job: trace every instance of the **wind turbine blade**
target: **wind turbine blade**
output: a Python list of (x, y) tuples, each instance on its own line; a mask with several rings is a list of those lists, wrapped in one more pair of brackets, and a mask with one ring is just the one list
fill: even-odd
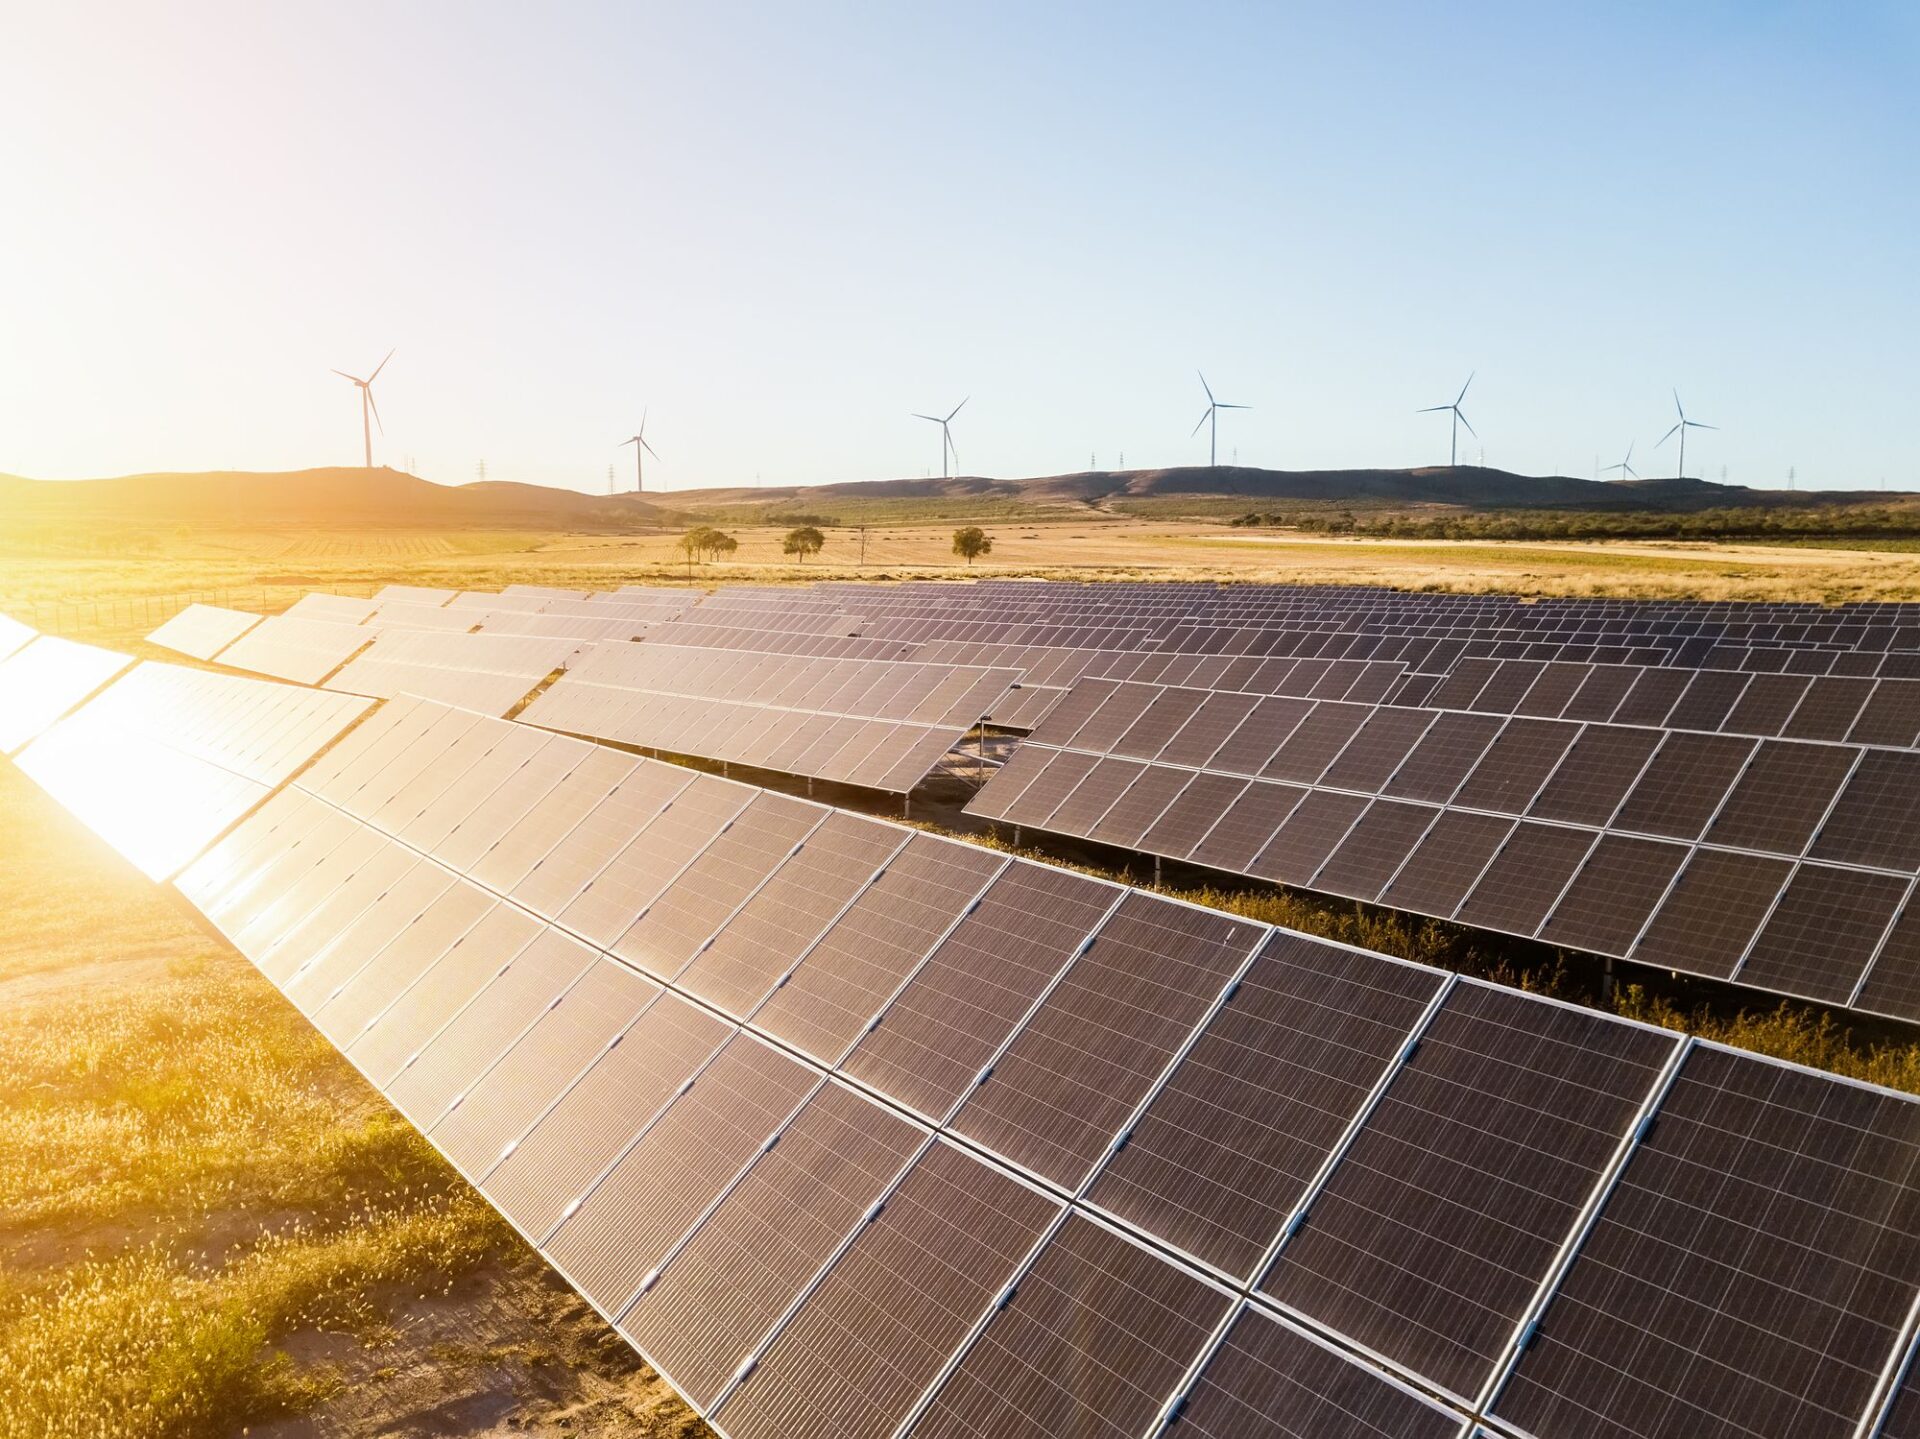
[(1223, 402), (1219, 402), (1215, 408), (1243, 409), (1242, 410), (1250, 409), (1252, 407), (1241, 404), (1232, 404)]
[(1464, 415), (1458, 409), (1456, 404), (1454, 411), (1460, 423), (1469, 430), (1470, 435), (1473, 435), (1477, 440), (1477, 433), (1473, 428)]
[(1425, 407), (1416, 411), (1416, 413), (1427, 413), (1448, 411), (1456, 408), (1452, 405), (1442, 405), (1444, 406)]
[(1683, 421), (1685, 420), (1684, 410), (1677, 392), (1677, 388), (1673, 390), (1673, 396), (1675, 403), (1677, 412)]
[(365, 383), (358, 378), (351, 375), (346, 372), (335, 369), (332, 372), (357, 384)]
[(960, 411), (970, 399), (970, 396), (965, 398), (949, 413), (944, 422), (950, 422), (953, 417), (957, 415)]
[(1197, 435), (1199, 429), (1207, 423), (1213, 412), (1212, 406), (1203, 413), (1190, 433), (1190, 439), (1193, 435)]
[(1215, 403), (1214, 397), (1206, 381), (1202, 372), (1196, 371), (1204, 390), (1211, 405)]
[(384, 436), (384, 426), (379, 414), (377, 404), (372, 395), (370, 383), (363, 387), (363, 392), (370, 407), (375, 421), (380, 431)]
[(617, 447), (624, 447), (628, 445), (637, 443), (640, 437), (634, 436), (620, 442)]
[(918, 418), (939, 424), (946, 423), (938, 417), (914, 412), (912, 417)]
[(391, 359), (396, 350), (390, 350), (388, 354), (380, 363), (368, 378), (367, 383), (371, 384), (383, 368), (386, 363)]
[(1470, 372), (1469, 380), (1463, 386), (1461, 391), (1455, 401), (1453, 406), (1457, 407), (1464, 399), (1464, 397), (1478, 372)]
[(1672, 436), (1680, 431), (1683, 425), (1679, 424), (1675, 424), (1656, 444), (1656, 448), (1665, 444)]
[(650, 455), (659, 460), (657, 452), (653, 451), (651, 445), (642, 438), (638, 442), (646, 451)]
[(1718, 430), (1717, 426), (1703, 422), (1689, 421), (1684, 422), (1688, 427)]

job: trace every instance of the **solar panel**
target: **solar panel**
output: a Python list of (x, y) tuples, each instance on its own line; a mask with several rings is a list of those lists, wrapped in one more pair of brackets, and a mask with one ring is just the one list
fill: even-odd
[(580, 1199), (546, 1244), (547, 1253), (576, 1286), (607, 1313), (622, 1313), (646, 1280), (731, 1183), (757, 1156), (819, 1082), (816, 1073), (747, 1034), (734, 1037), (722, 1052)]
[(763, 1339), (857, 1228), (924, 1144), (926, 1133), (842, 1086), (828, 1083), (807, 1101), (780, 1133), (778, 1144), (763, 1151), (714, 1209), (657, 1270), (659, 1275), (620, 1316), (619, 1328), (656, 1361), (684, 1395), (701, 1407), (710, 1406)]
[(1125, 898), (1072, 963), (954, 1116), (955, 1130), (1072, 1191), (1124, 1130), (1132, 1113), (1263, 937), (1257, 925), (1135, 893)]
[(1683, 839), (1698, 838), (1721, 805), (1755, 747), (1754, 741), (1721, 736), (1675, 732), (1669, 733), (1635, 785), (1614, 821), (1618, 827), (1640, 833)]
[(677, 978), (682, 987), (740, 1019), (751, 1013), (907, 841), (907, 834), (896, 827), (842, 813), (829, 813), (723, 926)]
[(1920, 783), (1920, 754), (1866, 750), (1820, 829), (1808, 853), (1816, 858), (1913, 872), (1920, 864), (1920, 807), (1909, 802), (1915, 784)]
[(1617, 1149), (1630, 1133), (1679, 1037), (1470, 981), (1456, 983), (1284, 1245), (1260, 1289), (1453, 1395), (1470, 1401), (1487, 1382)]
[(1499, 851), (1479, 876), (1455, 916), (1460, 922), (1521, 935), (1535, 934), (1592, 847), (1596, 838), (1590, 831), (1523, 821), (1515, 826)]
[(1167, 1079), (1087, 1192), (1090, 1202), (1236, 1278), (1248, 1279), (1346, 1128), (1397, 1057), (1443, 982), (1441, 973), (1285, 933), (1273, 935)]
[[(211, 660), (223, 649), (260, 622), (262, 616), (242, 611), (195, 603), (187, 606), (148, 635), (148, 642), (200, 660)], [(4, 651), (4, 635), (0, 635), (0, 651)]]
[(1773, 906), (1792, 869), (1792, 862), (1763, 856), (1700, 848), (1693, 852), (1632, 953), (1636, 960), (1723, 978), (1729, 977)]
[(754, 1015), (754, 1024), (824, 1063), (835, 1063), (876, 1020), (886, 1005), (1006, 865), (1006, 860), (960, 844), (916, 834), (810, 949)]
[(931, 1119), (944, 1119), (958, 1104), (1055, 977), (1080, 950), (1125, 892), (1117, 888), (1066, 872), (1033, 865), (1015, 865), (998, 877), (886, 1008), (844, 1062), (844, 1071)]
[(1625, 955), (1664, 896), (1690, 851), (1685, 846), (1606, 833), (1599, 840), (1539, 930), (1540, 939), (1603, 954)]
[(549, 1234), (602, 1171), (655, 1120), (731, 1036), (728, 1024), (670, 993), (658, 995), (637, 1014), (557, 1097), (485, 1177), (488, 1196), (522, 1231), (539, 1239)]
[(583, 643), (563, 637), (497, 634), (485, 635), (382, 629), (367, 650), (356, 655), (326, 681), (328, 688), (381, 697), (410, 693), (497, 717), (511, 712), (552, 673), (565, 667)]
[[(675, 824), (713, 804), (702, 807), (701, 801), (717, 791), (725, 809), (700, 831), (702, 844), (739, 808), (741, 797), (725, 785), (667, 766), (642, 761), (595, 801), (509, 892), (512, 898), (546, 919), (559, 920), (576, 907), (636, 830), (644, 834), (656, 820), (673, 813)], [(598, 927), (568, 922), (567, 927), (594, 941), (604, 943)], [(630, 923), (632, 912), (618, 916)]]
[(928, 1150), (760, 1353), (752, 1369), (719, 1407), (719, 1421), (735, 1439), (785, 1439), (798, 1434), (831, 1433), (843, 1439), (889, 1439), (1050, 1227), (1059, 1210), (1058, 1203), (941, 1141)]
[(0, 661), (0, 752), (12, 755), (134, 662), (130, 656), (44, 634)]
[(1075, 1213), (1068, 1216), (910, 1429), (915, 1436), (1029, 1435), (1041, 1439), (1065, 1433), (1144, 1434), (1232, 1304), (1227, 1294), (1161, 1260), (1127, 1239)]
[(761, 793), (686, 867), (683, 878), (648, 907), (612, 947), (617, 955), (665, 979), (677, 976), (828, 814), (825, 809), (785, 797)]
[(1596, 1439), (1723, 1439), (1758, 1434), (1834, 1439), (1853, 1434), (1913, 1303), (1920, 1258), (1920, 1113), (1908, 1098), (1697, 1042), (1540, 1320), (1539, 1328), (1493, 1407), (1496, 1416), (1534, 1434), (1576, 1433)]
[(1853, 768), (1858, 752), (1844, 747), (1763, 741), (1707, 831), (1706, 839), (1711, 843), (1792, 855), (1802, 852)]
[(1242, 1309), (1196, 1380), (1184, 1394), (1172, 1433), (1197, 1439), (1240, 1439), (1253, 1435), (1281, 1439), (1459, 1439), (1460, 1418), (1372, 1368), (1347, 1357), (1305, 1331), (1250, 1306)]
[(1355, 823), (1317, 871), (1306, 880), (1318, 889), (1366, 900), (1374, 899), (1410, 856), (1442, 811), (1435, 807), (1381, 800), (1374, 803)]
[(1450, 918), (1487, 867), (1513, 829), (1513, 821), (1464, 811), (1443, 811), (1378, 898), (1381, 903), (1416, 912)]
[(376, 638), (376, 632), (351, 619), (300, 612), (299, 604), (285, 614), (268, 617), (229, 644), (219, 655), (222, 665), (293, 682), (318, 686)]
[(1800, 867), (1788, 883), (1735, 977), (1741, 981), (1834, 1004), (1849, 1004), (1892, 919), (1910, 890), (1907, 878), (1807, 864)]

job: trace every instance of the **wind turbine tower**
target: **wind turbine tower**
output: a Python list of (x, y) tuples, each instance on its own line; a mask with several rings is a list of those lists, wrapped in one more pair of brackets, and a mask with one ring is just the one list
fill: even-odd
[(395, 351), (391, 350), (369, 376), (363, 379), (336, 369), (332, 372), (348, 379), (359, 388), (362, 400), (363, 416), (363, 435), (365, 459), (365, 468), (372, 470), (371, 437), (373, 424), (378, 424), (384, 436), (384, 426), (379, 419), (377, 407), (372, 397), (371, 385)]
[(951, 439), (950, 423), (968, 401), (970, 396), (965, 398), (944, 417), (915, 412), (913, 416), (940, 425), (942, 433), (941, 451), (942, 479), (948, 478), (948, 459), (951, 454), (954, 467), (957, 471), (957, 451)]
[(1250, 409), (1248, 406), (1217, 401), (1205, 379), (1204, 374), (1197, 372), (1208, 401), (1207, 407), (1191, 432), (1190, 439), (1204, 424), (1210, 428), (1209, 468), (1217, 467), (1217, 413), (1223, 409)]
[(1457, 467), (1457, 443), (1458, 429), (1464, 424), (1471, 435), (1477, 439), (1477, 434), (1464, 416), (1461, 405), (1476, 373), (1471, 374), (1453, 403), (1423, 408), (1417, 413), (1450, 412), (1452, 417), (1449, 466)]
[(1677, 423), (1663, 436), (1659, 444), (1663, 445), (1677, 434), (1679, 438), (1678, 468), (1676, 477), (1684, 477), (1685, 464), (1684, 460), (1686, 433), (1689, 428), (1717, 429), (1717, 426), (1690, 420), (1686, 416), (1676, 389), (1673, 393), (1678, 419)]
[(645, 439), (644, 434), (647, 412), (643, 409), (643, 418), (638, 434), (620, 443), (624, 445), (630, 444), (635, 447), (636, 469), (636, 493), (644, 492), (644, 455), (651, 454), (656, 460), (660, 459)]

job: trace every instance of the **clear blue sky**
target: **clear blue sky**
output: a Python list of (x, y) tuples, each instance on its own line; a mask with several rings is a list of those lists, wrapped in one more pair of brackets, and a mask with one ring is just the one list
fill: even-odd
[(1635, 441), (1644, 473), (1671, 473), (1669, 387), (1722, 432), (1695, 435), (1689, 470), (1753, 484), (1920, 487), (1912, 420), (1920, 322), (1920, 11), (1912, 5), (866, 5), (147, 4), (14, 6), (0, 34), (0, 471), (48, 476), (359, 462), (358, 403), (331, 366), (360, 372), (399, 347), (377, 393), (388, 425), (376, 457), (458, 483), (484, 458), (490, 476), (598, 488), (646, 406), (663, 485), (810, 483), (937, 471), (937, 431), (908, 415), (973, 399), (954, 426), (964, 471), (1002, 476), (1205, 461), (1196, 368), (1248, 411), (1222, 420), (1222, 459), (1282, 468), (1443, 462), (1445, 417), (1411, 413), (1448, 400), (1474, 369), (1463, 458), (1525, 471), (1589, 474)]

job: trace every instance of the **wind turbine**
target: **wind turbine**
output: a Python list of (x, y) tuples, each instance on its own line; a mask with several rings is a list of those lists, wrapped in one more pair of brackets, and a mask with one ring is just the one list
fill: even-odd
[(1690, 420), (1686, 417), (1676, 388), (1673, 393), (1679, 421), (1662, 438), (1658, 444), (1662, 445), (1676, 434), (1679, 434), (1679, 463), (1677, 477), (1684, 477), (1685, 431), (1690, 428), (1717, 429), (1717, 426)]
[(968, 401), (970, 396), (965, 398), (943, 418), (938, 416), (914, 413), (913, 417), (929, 421), (940, 425), (942, 432), (942, 479), (948, 478), (948, 459), (950, 452), (955, 467), (957, 470), (957, 450), (953, 445), (950, 432), (950, 423)]
[(1606, 467), (1604, 473), (1620, 472), (1622, 479), (1637, 479), (1641, 476), (1632, 468), (1630, 463), (1634, 445), (1631, 441), (1622, 462), (1613, 466)]
[(644, 430), (648, 411), (643, 410), (642, 423), (637, 434), (620, 443), (624, 445), (631, 444), (635, 446), (636, 454), (636, 493), (644, 491), (644, 454), (652, 454), (657, 461), (659, 457), (644, 438)]
[(360, 389), (363, 405), (363, 436), (365, 447), (365, 468), (372, 470), (371, 443), (372, 423), (379, 423), (384, 436), (384, 426), (379, 421), (377, 406), (372, 399), (371, 388), (373, 381), (391, 358), (394, 351), (390, 350), (388, 354), (368, 377), (363, 379), (334, 368), (332, 372), (348, 379)]
[(1202, 373), (1196, 371), (1209, 403), (1190, 435), (1196, 434), (1203, 424), (1210, 426), (1210, 449), (1209, 468), (1217, 467), (1217, 412), (1222, 409), (1250, 409), (1248, 406), (1216, 401)]
[(1457, 435), (1459, 426), (1464, 425), (1477, 440), (1477, 434), (1465, 417), (1460, 407), (1476, 373), (1472, 372), (1452, 404), (1423, 408), (1417, 413), (1427, 413), (1447, 411), (1452, 414), (1452, 430), (1450, 446), (1450, 467), (1457, 467)]

